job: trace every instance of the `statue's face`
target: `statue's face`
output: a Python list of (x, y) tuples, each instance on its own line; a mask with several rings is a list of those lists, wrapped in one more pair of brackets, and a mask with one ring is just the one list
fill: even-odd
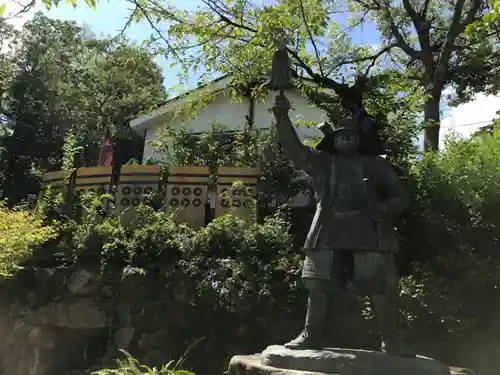
[(356, 151), (358, 147), (359, 142), (359, 138), (357, 132), (353, 131), (344, 131), (339, 132), (335, 137), (335, 146), (336, 150), (340, 153), (352, 153)]

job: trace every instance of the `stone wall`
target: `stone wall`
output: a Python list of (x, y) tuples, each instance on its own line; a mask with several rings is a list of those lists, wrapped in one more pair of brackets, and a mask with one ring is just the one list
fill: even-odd
[(108, 314), (106, 313), (107, 297), (91, 273), (82, 269), (72, 272), (66, 270), (36, 269), (17, 280), (4, 282), (1, 297), (2, 310), (0, 321), (1, 335), (3, 339), (0, 343), (0, 367), (2, 375), (22, 375), (63, 374), (75, 364), (84, 368), (91, 366), (93, 357), (100, 357), (99, 346), (106, 341), (109, 324)]
[(96, 272), (83, 269), (35, 269), (16, 279), (0, 284), (0, 305), (3, 310), (0, 315), (0, 334), (3, 339), (0, 343), (0, 375), (49, 375), (84, 374), (86, 370), (112, 366), (117, 358), (123, 358), (122, 350), (129, 351), (143, 363), (153, 366), (159, 366), (169, 361), (173, 342), (171, 327), (179, 324), (171, 319), (176, 316), (171, 303), (151, 300), (149, 294), (155, 289), (154, 280), (147, 276), (135, 275), (119, 281), (118, 287), (113, 293), (107, 283), (103, 282)]

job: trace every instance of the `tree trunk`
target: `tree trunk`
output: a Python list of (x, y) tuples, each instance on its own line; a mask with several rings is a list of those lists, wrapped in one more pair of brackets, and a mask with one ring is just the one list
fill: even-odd
[(425, 104), (424, 111), (424, 122), (425, 126), (424, 145), (424, 151), (434, 151), (438, 150), (439, 146), (440, 120), (440, 106), (441, 92), (432, 94)]

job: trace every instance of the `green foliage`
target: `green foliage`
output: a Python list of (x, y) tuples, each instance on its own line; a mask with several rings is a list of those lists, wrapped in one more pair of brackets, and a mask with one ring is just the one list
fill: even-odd
[[(142, 206), (138, 211), (134, 229), (128, 229), (118, 226), (114, 218), (103, 218), (96, 210), (98, 202), (94, 199), (90, 204), (86, 204), (85, 214), (71, 235), (73, 252), (77, 261), (83, 257), (88, 261), (100, 259), (101, 265), (106, 268), (112, 268), (116, 271), (134, 268), (148, 270), (162, 264), (172, 268), (169, 272), (181, 272), (176, 276), (194, 277), (189, 281), (201, 283), (196, 287), (216, 295), (218, 300), (225, 302), (219, 307), (224, 308), (239, 304), (239, 300), (247, 293), (255, 298), (269, 294), (269, 286), (265, 286), (268, 279), (267, 273), (279, 268), (280, 262), (289, 263), (293, 253), (288, 225), (281, 212), (265, 219), (264, 224), (250, 223), (231, 214), (216, 219), (206, 227), (196, 231), (175, 223), (172, 215), (155, 211), (150, 207)], [(194, 304), (198, 297), (205, 298), (205, 293), (186, 293), (186, 297), (190, 295)], [(253, 270), (252, 279), (246, 279), (243, 286), (241, 277), (247, 277), (248, 266)], [(207, 270), (206, 274), (190, 274), (194, 269)], [(227, 293), (229, 289), (237, 292), (238, 287), (245, 287), (237, 294)], [(266, 259), (275, 260), (275, 263), (266, 264)], [(182, 267), (176, 270), (176, 261)]]
[(3, 96), (11, 74), (12, 74), (13, 62), (14, 57), (12, 51), (12, 47), (16, 44), (17, 33), (13, 26), (0, 16), (0, 35), (2, 35), (2, 39), (0, 41), (0, 98)]
[(473, 137), (485, 135), (494, 135), (495, 129), (497, 129), (500, 125), (500, 121), (499, 112), (497, 112), (497, 115), (493, 122), (485, 126), (480, 127), (472, 136)]
[(422, 127), (417, 124), (417, 118), (415, 114), (423, 111), (422, 105), (426, 99), (425, 89), (419, 83), (406, 80), (401, 74), (392, 72), (386, 72), (384, 76), (379, 76), (380, 80), (378, 85), (371, 88), (366, 94), (365, 104), (368, 112), (375, 115), (376, 124), (375, 127), (377, 132), (381, 138), (388, 152), (389, 159), (399, 165), (408, 167), (409, 159), (416, 151), (415, 142), (417, 136), (421, 133)]
[(43, 224), (43, 219), (25, 210), (8, 210), (2, 202), (0, 205), (0, 247), (2, 250), (0, 253), (0, 278), (11, 277), (17, 273), (21, 269), (23, 265), (32, 255), (33, 249), (55, 238), (57, 234), (57, 230), (55, 226), (48, 226)]
[(310, 196), (312, 193), (312, 186), (306, 178), (299, 179), (302, 175), (296, 170), (285, 155), (278, 138), (275, 125), (272, 124), (269, 130), (261, 134), (260, 155), (260, 165), (262, 193), (260, 201), (264, 207), (269, 204), (275, 199), (277, 206), (289, 203), (290, 198), (295, 196), (299, 193), (303, 193)]
[(63, 152), (62, 163), (62, 170), (69, 170), (76, 167), (76, 156), (83, 152), (84, 147), (78, 144), (78, 140), (72, 128), (66, 136), (62, 148)]
[[(298, 254), (293, 254), (291, 238), (286, 221), (280, 216), (267, 217), (263, 225), (254, 224), (249, 226), (243, 221), (231, 215), (229, 215), (213, 221), (194, 238), (193, 247), (190, 254), (195, 263), (201, 264), (206, 271), (205, 275), (199, 275), (200, 287), (204, 290), (204, 294), (213, 295), (221, 308), (241, 313), (268, 303), (278, 303), (277, 299), (285, 297), (279, 295), (279, 291), (285, 291), (297, 288), (296, 277), (298, 270)], [(283, 277), (281, 285), (270, 281), (281, 273)], [(205, 259), (209, 253), (218, 254), (211, 260)]]
[(408, 257), (414, 261), (412, 275), (403, 281), (403, 293), (417, 329), (425, 329), (445, 334), (460, 334), (466, 337), (479, 328), (489, 325), (497, 308), (500, 260), (498, 249), (500, 236), (498, 210), (500, 202), (500, 137), (497, 129), (493, 135), (480, 135), (468, 141), (453, 137), (447, 140), (445, 151), (440, 154), (429, 154), (414, 165), (412, 186), (414, 196), (413, 213), (408, 215), (402, 228)]
[[(237, 306), (238, 313), (245, 314), (250, 304), (270, 303), (266, 298), (283, 298), (277, 291), (297, 288), (296, 279), (301, 255), (295, 251), (286, 212), (280, 209), (273, 215), (267, 217), (260, 223), (253, 219), (243, 219), (231, 214), (217, 218), (204, 228), (196, 230), (175, 223), (175, 214), (156, 210), (146, 205), (139, 206), (133, 225), (122, 226), (118, 217), (104, 215), (105, 200), (111, 198), (105, 195), (100, 197), (88, 192), (79, 197), (76, 204), (80, 209), (74, 219), (60, 215), (60, 235), (57, 250), (65, 257), (56, 261), (68, 264), (92, 264), (99, 266), (104, 275), (117, 274), (128, 275), (137, 271), (148, 273), (162, 267), (166, 283), (180, 283), (178, 291), (194, 305), (211, 300), (213, 308), (230, 311)], [(44, 198), (40, 200), (37, 209), (39, 215), (52, 213), (58, 210), (58, 196), (49, 190)], [(270, 280), (280, 274), (286, 281), (281, 285), (271, 285)]]
[[(303, 254), (294, 244), (287, 213), (281, 210), (260, 222), (242, 219), (230, 214), (217, 218), (204, 228), (196, 230), (175, 223), (174, 215), (144, 205), (138, 207), (137, 215), (132, 225), (122, 226), (117, 218), (102, 215), (103, 199), (87, 193), (79, 200), (80, 214), (72, 219), (60, 215), (59, 238), (45, 249), (44, 267), (51, 258), (50, 267), (64, 266), (86, 267), (99, 272), (106, 287), (111, 290), (114, 298), (133, 303), (139, 318), (142, 310), (153, 304), (165, 305), (167, 313), (161, 320), (172, 332), (174, 340), (166, 344), (170, 356), (181, 357), (181, 349), (201, 336), (209, 339), (200, 347), (213, 352), (215, 356), (227, 356), (227, 344), (238, 342), (253, 351), (255, 334), (269, 341), (288, 339), (290, 330), (300, 323), (292, 319), (303, 306), (303, 295), (300, 284), (300, 268)], [(224, 359), (218, 357), (208, 365), (218, 367)], [(268, 331), (269, 318), (276, 322), (276, 330)], [(58, 210), (46, 204), (40, 211), (52, 212)], [(29, 263), (36, 267), (36, 258)], [(140, 285), (152, 285), (142, 290)], [(133, 293), (128, 290), (133, 285)], [(122, 371), (133, 371), (129, 368)]]
[[(302, 324), (305, 293), (301, 286), (300, 276), (303, 254), (296, 245), (290, 227), (290, 215), (281, 210), (260, 222), (253, 220), (247, 221), (230, 214), (216, 219), (204, 228), (196, 230), (175, 223), (174, 215), (156, 210), (146, 205), (140, 206), (132, 225), (122, 226), (119, 219), (102, 215), (103, 199), (89, 194), (80, 199), (81, 214), (75, 219), (61, 218), (60, 237), (54, 253), (59, 252), (56, 262), (97, 267), (116, 295), (126, 302), (129, 298), (140, 313), (151, 304), (164, 305), (162, 319), (175, 340), (168, 347), (173, 356), (182, 355), (179, 349), (200, 336), (208, 337), (204, 347), (212, 365), (222, 363), (227, 355), (239, 351), (255, 351), (267, 342), (284, 342)], [(500, 137), (497, 129), (492, 135), (480, 135), (468, 141), (450, 137), (442, 154), (425, 154), (423, 160), (414, 162), (408, 181), (413, 198), (412, 206), (399, 225), (403, 247), (401, 291), (402, 305), (412, 338), (428, 340), (430, 332), (444, 342), (464, 339), (494, 321), (497, 308), (500, 259), (497, 254), (500, 236), (497, 210), (500, 187)], [(136, 363), (124, 362), (125, 371), (136, 371)], [(133, 293), (127, 292), (127, 286), (134, 285)]]
[(173, 361), (168, 363), (164, 365), (159, 369), (155, 367), (151, 368), (145, 365), (142, 365), (128, 353), (122, 350), (126, 358), (123, 360), (117, 360), (117, 368), (113, 369), (105, 369), (97, 371), (92, 373), (92, 375), (164, 375), (195, 375), (191, 372), (177, 369)]
[(7, 66), (5, 77), (0, 77), (3, 113), (16, 121), (13, 136), (3, 139), (1, 145), (5, 150), (0, 165), (4, 198), (8, 197), (11, 204), (31, 193), (38, 193), (38, 179), (31, 171), (50, 170), (73, 167), (75, 163), (75, 155), (81, 151), (79, 161), (84, 166), (96, 164), (103, 135), (107, 132), (120, 141), (123, 158), (129, 159), (133, 156), (134, 136), (127, 123), (142, 111), (156, 106), (164, 101), (165, 95), (161, 71), (145, 48), (136, 46), (124, 39), (104, 39), (93, 36), (87, 30), (73, 22), (50, 19), (38, 12), (32, 20), (24, 24), (18, 36), (8, 38), (13, 41), (9, 52), (0, 56)]
[[(299, 74), (294, 81), (313, 104), (325, 109), (333, 123), (346, 112), (346, 97), (363, 98), (363, 107), (383, 125), (381, 131), (395, 161), (407, 164), (417, 126), (414, 117), (426, 102), (425, 120), (439, 120), (437, 109), (444, 86), (453, 85), (457, 92), (456, 102), (469, 100), (477, 90), (496, 91), (496, 76), (491, 73), (498, 64), (490, 33), (496, 30), (497, 1), (487, 10), (485, 1), (455, 2), (409, 2), (349, 1), (344, 5), (315, 1), (304, 6), (301, 0), (279, 1), (272, 7), (251, 2), (212, 2), (191, 12), (155, 1), (144, 0), (133, 12), (135, 20), (167, 21), (169, 39), (153, 35), (152, 46), (182, 68), (181, 85), (194, 72), (202, 71), (201, 82), (209, 81), (211, 72), (234, 74), (228, 93), (236, 100), (249, 82), (257, 82), (253, 93), (258, 99), (265, 90), (263, 78), (269, 71), (277, 29), (283, 29), (290, 40), (288, 46), (294, 70)], [(83, 203), (79, 220), (63, 222), (59, 252), (66, 254), (65, 262), (98, 264), (105, 275), (118, 275), (123, 282), (138, 275), (154, 277), (155, 284), (176, 286), (153, 291), (144, 299), (174, 302), (190, 324), (179, 323), (179, 336), (186, 340), (205, 334), (220, 342), (249, 343), (256, 334), (267, 340), (281, 340), (300, 324), (304, 297), (300, 291), (298, 273), (303, 255), (295, 249), (288, 221), (279, 213), (261, 222), (246, 222), (230, 214), (215, 220), (205, 228), (195, 231), (174, 222), (172, 215), (141, 206), (133, 227), (122, 227), (116, 218), (107, 218), (98, 211), (105, 204), (94, 197)], [(491, 136), (479, 135), (471, 141), (450, 140), (444, 153), (425, 155), (422, 161), (414, 163), (408, 181), (412, 190), (413, 206), (400, 225), (403, 247), (401, 292), (408, 325), (423, 334), (464, 335), (493, 320), (498, 298), (498, 220), (495, 214), (499, 201), (499, 139), (496, 133)], [(170, 156), (166, 163), (219, 166), (258, 166), (263, 172), (263, 198), (286, 202), (299, 186), (291, 183), (297, 176), (281, 152), (274, 133), (260, 134), (244, 126), (230, 139), (222, 135), (228, 128), (213, 122), (212, 131), (195, 139), (184, 129), (166, 129), (155, 146)], [(134, 112), (148, 110), (151, 87), (122, 99), (119, 104), (106, 96), (118, 89), (125, 91), (132, 89), (121, 79), (131, 72), (117, 73), (109, 65), (125, 65), (132, 53), (126, 48), (111, 48), (108, 41), (95, 41), (79, 48), (69, 42), (81, 34), (66, 24), (68, 36), (57, 42), (78, 51), (80, 69), (64, 71), (64, 77), (85, 77), (83, 92), (71, 90), (71, 115), (82, 125), (81, 145), (98, 138), (104, 125), (110, 124), (118, 134), (124, 134), (122, 108), (132, 106)], [(33, 82), (44, 82), (32, 96), (43, 107), (30, 106), (30, 113), (48, 113), (49, 102), (41, 100), (60, 88), (46, 83), (58, 66), (46, 65), (39, 81), (25, 74)], [(351, 38), (353, 28), (363, 28), (368, 19), (375, 24), (383, 39), (378, 48), (356, 45)], [(193, 118), (219, 91), (210, 89), (175, 112), (178, 118), (187, 114)], [(354, 12), (348, 27), (331, 17), (331, 13), (347, 10)], [(98, 73), (81, 75), (90, 63)], [(75, 87), (76, 79), (68, 83), (62, 78), (62, 88)], [(80, 103), (89, 99), (94, 105), (84, 108)], [(97, 49), (100, 59), (88, 59)], [(136, 96), (145, 100), (135, 107)], [(274, 332), (268, 330), (269, 322), (273, 322)], [(206, 328), (206, 321), (213, 323), (213, 328)], [(31, 164), (25, 163), (25, 170), (31, 170)], [(88, 94), (97, 92), (95, 100)], [(18, 132), (26, 139), (31, 135)]]
[(491, 0), (490, 3), (489, 12), (480, 19), (474, 23), (469, 25), (468, 26), (466, 31), (470, 34), (474, 34), (476, 33), (484, 37), (490, 36), (497, 31), (500, 24), (500, 1), (496, 0)]
[[(488, 11), (474, 22), (467, 26), (465, 35), (467, 40), (472, 41), (469, 47), (464, 53), (465, 58), (458, 59), (454, 73), (457, 82), (461, 82), (461, 84), (455, 85), (457, 92), (453, 104), (465, 102), (472, 99), (474, 94), (479, 92), (496, 95), (500, 89), (500, 80), (498, 79), (497, 68), (500, 55), (498, 48), (500, 24), (500, 2), (496, 0), (491, 0)], [(491, 46), (495, 46), (492, 54)]]
[[(181, 67), (180, 86), (192, 79), (192, 72), (200, 73), (200, 84), (210, 81), (213, 74), (232, 74), (231, 96), (237, 98), (242, 87), (257, 82), (252, 94), (258, 97), (265, 92), (265, 78), (269, 72), (276, 42), (286, 38), (296, 84), (310, 86), (303, 94), (320, 107), (330, 106), (331, 110), (339, 113), (352, 110), (362, 105), (362, 99), (378, 87), (388, 71), (400, 73), (400, 80), (417, 83), (424, 87), (427, 95), (421, 99), (425, 100), (426, 144), (430, 149), (437, 150), (439, 142), (440, 100), (445, 87), (451, 84), (457, 91), (456, 101), (470, 100), (474, 93), (486, 90), (495, 91), (498, 85), (493, 73), (498, 63), (498, 53), (495, 49), (498, 3), (482, 0), (449, 2), (440, 0), (422, 2), (407, 0), (395, 3), (390, 2), (349, 0), (341, 3), (328, 1), (278, 0), (271, 5), (255, 2), (213, 0), (193, 10), (159, 1), (145, 0), (132, 9), (131, 20), (149, 22), (154, 31), (147, 42), (157, 53), (173, 60), (172, 65)], [(357, 43), (353, 35), (362, 35), (364, 27), (375, 25), (381, 40), (376, 47)], [(169, 25), (164, 35), (156, 26), (159, 21)], [(480, 36), (466, 31), (476, 26), (483, 31)], [(191, 103), (188, 112), (194, 115), (200, 108), (193, 109)], [(349, 20), (336, 15), (349, 12)], [(198, 107), (206, 104), (206, 97), (198, 101)], [(322, 99), (313, 98), (317, 92), (324, 94)], [(384, 114), (384, 110), (372, 114), (377, 117)]]
[(245, 125), (234, 132), (229, 130), (227, 126), (213, 120), (210, 124), (210, 131), (194, 137), (186, 128), (182, 127), (177, 129), (167, 126), (161, 129), (155, 145), (161, 153), (167, 156), (170, 163), (174, 165), (188, 165), (209, 166), (213, 168), (220, 166), (256, 166), (258, 161), (255, 157), (258, 151), (257, 144), (259, 137), (255, 129)]
[(38, 216), (46, 218), (50, 220), (58, 218), (63, 209), (64, 205), (64, 198), (62, 193), (55, 190), (49, 185), (45, 190), (36, 203), (35, 212)]

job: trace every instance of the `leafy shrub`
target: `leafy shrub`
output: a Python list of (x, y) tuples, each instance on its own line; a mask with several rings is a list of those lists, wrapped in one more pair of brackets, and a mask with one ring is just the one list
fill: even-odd
[(117, 360), (117, 367), (113, 369), (103, 369), (98, 371), (92, 372), (92, 375), (195, 375), (188, 371), (177, 369), (176, 362), (172, 361), (164, 365), (159, 369), (155, 367), (151, 368), (145, 365), (140, 364), (139, 362), (128, 353), (122, 350), (125, 355), (125, 360)]
[[(121, 250), (122, 267), (143, 269), (149, 272), (160, 269), (167, 282), (177, 286), (177, 293), (182, 295), (194, 305), (210, 301), (210, 308), (245, 314), (251, 305), (253, 309), (263, 303), (274, 303), (273, 298), (284, 297), (283, 293), (297, 288), (296, 280), (299, 272), (301, 254), (294, 248), (286, 215), (281, 211), (264, 219), (263, 223), (249, 222), (231, 214), (217, 218), (205, 227), (195, 231), (183, 225), (176, 225), (173, 216), (163, 212), (159, 212), (143, 205), (138, 211), (134, 230), (121, 229), (112, 233), (104, 233), (101, 229), (110, 227), (102, 224), (98, 227), (101, 235), (103, 252)], [(90, 235), (81, 242), (86, 243), (92, 232), (86, 232)]]
[(499, 244), (500, 234), (500, 217), (497, 212), (500, 205), (500, 134), (498, 129), (491, 135), (481, 135), (468, 140), (463, 140), (457, 137), (449, 137), (444, 152), (424, 155), (422, 160), (414, 164), (410, 184), (414, 199), (408, 215), (404, 219), (402, 230), (406, 261), (412, 265), (411, 273), (402, 280), (402, 294), (410, 324), (422, 335), (431, 332), (436, 335), (469, 337), (477, 331), (489, 326), (495, 320), (495, 311), (499, 310), (500, 262)]
[[(208, 337), (202, 350), (211, 358), (212, 371), (219, 371), (226, 356), (236, 350), (253, 351), (260, 349), (264, 342), (280, 342), (290, 338), (290, 332), (302, 324), (304, 299), (300, 284), (300, 270), (302, 253), (294, 244), (290, 233), (288, 213), (283, 209), (261, 221), (244, 220), (232, 214), (217, 218), (204, 228), (194, 230), (176, 223), (173, 215), (145, 205), (139, 206), (133, 225), (122, 226), (119, 219), (98, 214), (99, 199), (88, 194), (81, 202), (83, 214), (76, 220), (63, 219), (57, 251), (64, 255), (59, 262), (100, 269), (104, 280), (113, 291), (114, 298), (132, 302), (139, 317), (150, 306), (156, 306), (155, 311), (162, 311), (161, 324), (171, 331), (173, 341), (165, 343), (165, 351), (175, 357), (182, 354), (181, 349), (200, 337)], [(276, 329), (269, 330), (270, 320)]]
[(3, 203), (0, 203), (0, 277), (13, 276), (32, 255), (33, 249), (56, 237), (57, 233), (56, 227), (44, 225), (42, 218), (25, 210), (13, 210), (7, 209)]

